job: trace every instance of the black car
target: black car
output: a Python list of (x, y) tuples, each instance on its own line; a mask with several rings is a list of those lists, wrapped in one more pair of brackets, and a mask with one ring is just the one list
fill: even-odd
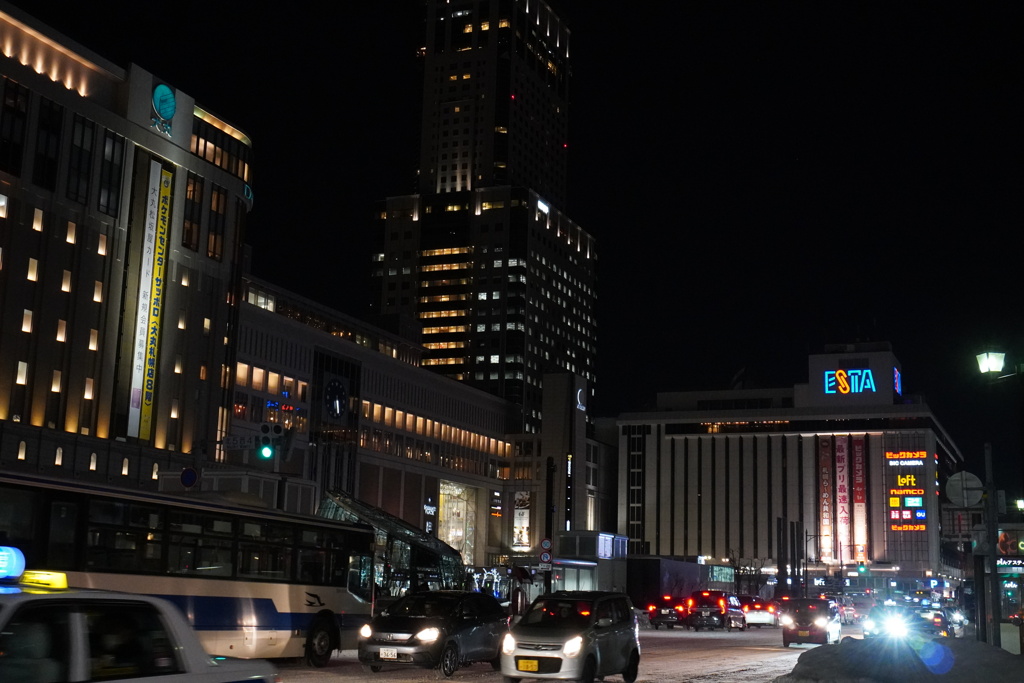
[(442, 676), (449, 677), (461, 666), (475, 662), (489, 661), (494, 669), (500, 668), (500, 640), (508, 629), (508, 616), (497, 600), (483, 593), (467, 591), (430, 591), (407, 595), (389, 606), (359, 631), (358, 660), (372, 671), (379, 672), (385, 665), (394, 664), (410, 665), (437, 669)]
[(905, 639), (909, 637), (920, 637), (931, 638), (937, 636), (949, 636), (949, 631), (944, 629), (944, 618), (937, 622), (934, 618), (934, 610), (925, 610), (899, 605), (875, 606), (861, 622), (863, 636), (867, 638), (876, 637), (886, 637), (896, 639)]
[(834, 602), (827, 599), (811, 598), (790, 599), (786, 604), (786, 610), (780, 620), (783, 630), (783, 646), (788, 648), (791, 644), (814, 643), (826, 645), (839, 642), (841, 637), (841, 619), (838, 607)]
[(686, 601), (681, 597), (674, 597), (670, 595), (665, 595), (659, 600), (653, 601), (647, 605), (647, 609), (650, 623), (656, 630), (663, 625), (670, 629), (677, 625), (684, 625), (686, 612)]
[(730, 631), (734, 628), (741, 630), (746, 630), (746, 618), (737, 595), (717, 590), (694, 591), (687, 601), (687, 610), (686, 625), (698, 631), (702, 628), (724, 628)]

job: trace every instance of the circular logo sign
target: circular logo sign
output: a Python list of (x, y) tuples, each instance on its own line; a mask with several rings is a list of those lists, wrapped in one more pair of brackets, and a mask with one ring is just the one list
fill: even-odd
[(176, 112), (176, 97), (174, 91), (168, 86), (164, 84), (160, 84), (154, 88), (152, 96), (152, 101), (154, 112), (161, 121), (170, 121), (174, 116)]

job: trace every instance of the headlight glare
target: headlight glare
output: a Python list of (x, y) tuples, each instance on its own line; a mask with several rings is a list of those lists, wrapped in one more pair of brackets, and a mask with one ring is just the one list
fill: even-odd
[(815, 626), (821, 628), (825, 628), (828, 624), (828, 619), (824, 617), (818, 617), (814, 622)]
[(565, 643), (562, 649), (564, 655), (568, 657), (574, 657), (580, 654), (583, 640), (581, 636), (577, 636), (572, 638)]
[(512, 655), (516, 648), (516, 642), (511, 633), (507, 633), (503, 636), (501, 649), (503, 654), (508, 655)]
[(369, 624), (364, 624), (359, 630), (359, 636), (363, 638), (370, 638), (372, 634), (372, 630)]
[(876, 625), (874, 621), (870, 619), (868, 619), (862, 622), (862, 626), (863, 630), (868, 631), (873, 631), (876, 629)]
[(422, 630), (415, 635), (417, 639), (423, 642), (433, 642), (437, 640), (440, 634), (440, 630), (435, 627), (430, 627)]
[(789, 614), (785, 614), (781, 617), (780, 622), (784, 625), (789, 626), (793, 624), (793, 618)]

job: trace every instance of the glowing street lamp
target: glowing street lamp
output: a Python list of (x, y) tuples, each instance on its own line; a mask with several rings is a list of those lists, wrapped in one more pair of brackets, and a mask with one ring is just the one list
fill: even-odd
[(980, 373), (995, 373), (1002, 372), (1004, 365), (1005, 354), (998, 352), (984, 352), (986, 353), (977, 354), (976, 358), (979, 366)]

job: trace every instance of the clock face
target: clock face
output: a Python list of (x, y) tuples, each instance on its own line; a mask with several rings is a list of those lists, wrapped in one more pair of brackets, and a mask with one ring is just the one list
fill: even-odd
[(339, 418), (346, 412), (348, 401), (348, 393), (345, 385), (340, 379), (331, 379), (325, 387), (324, 396), (325, 408), (328, 415), (333, 418)]

